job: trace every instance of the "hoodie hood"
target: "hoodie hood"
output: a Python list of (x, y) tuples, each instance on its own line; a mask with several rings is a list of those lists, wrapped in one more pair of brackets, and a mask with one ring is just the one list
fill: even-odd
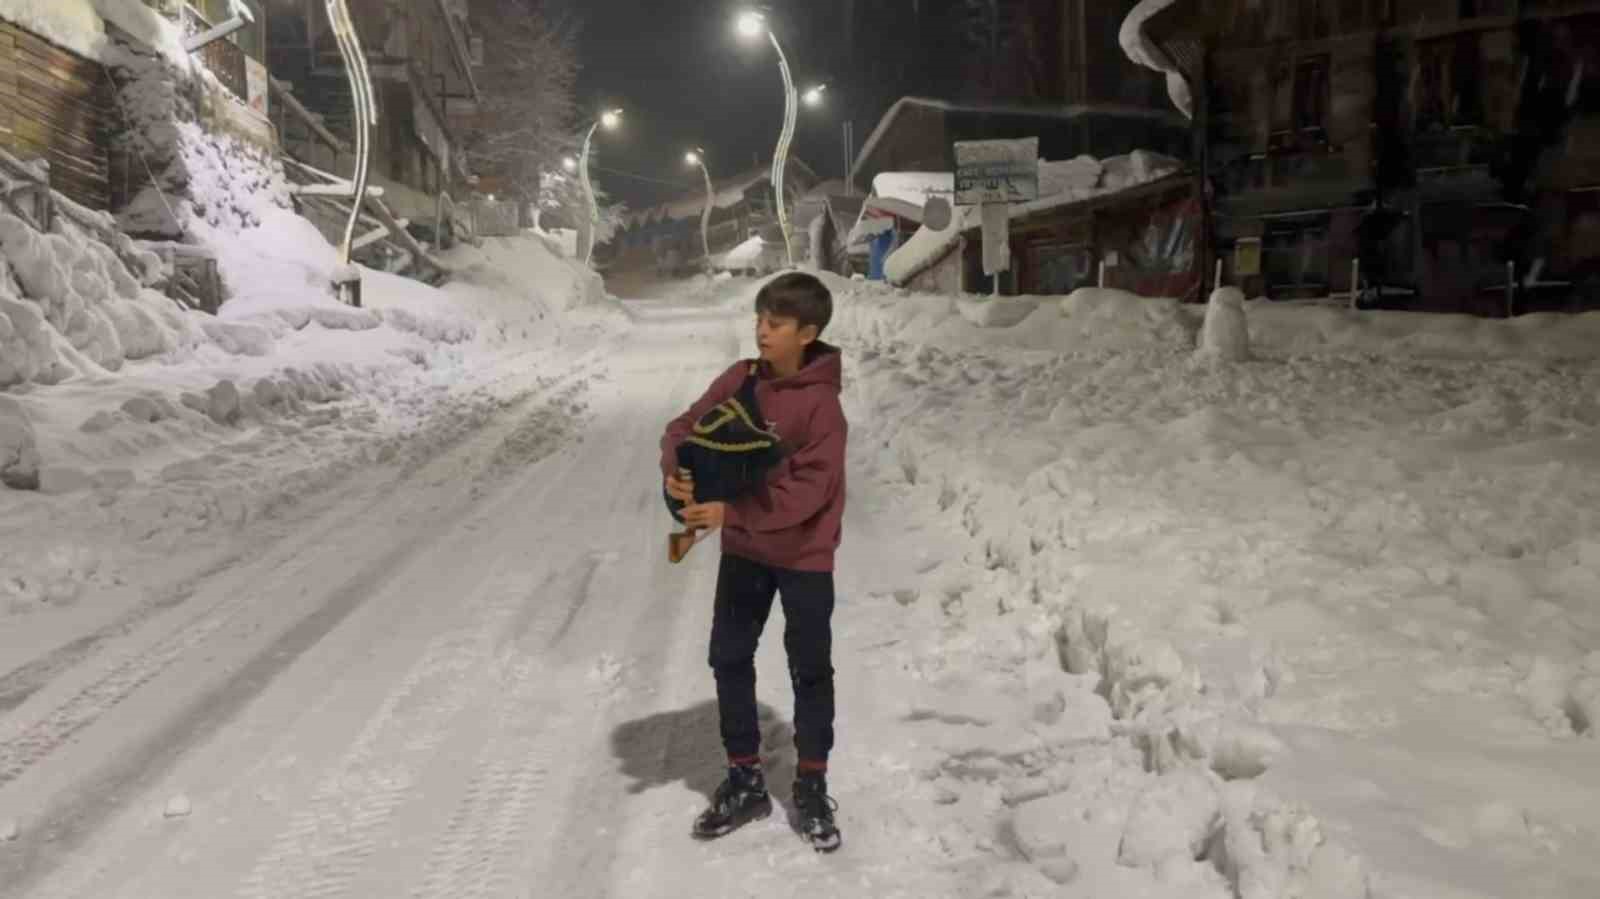
[(772, 390), (786, 390), (822, 386), (829, 387), (835, 394), (842, 393), (842, 354), (838, 348), (817, 340), (808, 348), (805, 361), (800, 371), (786, 378), (771, 378), (770, 366), (762, 363), (763, 373), (767, 375), (766, 384)]

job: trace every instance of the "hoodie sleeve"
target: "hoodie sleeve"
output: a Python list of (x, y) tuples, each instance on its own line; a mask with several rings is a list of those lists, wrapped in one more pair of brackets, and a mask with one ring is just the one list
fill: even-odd
[(660, 463), (664, 478), (673, 474), (677, 467), (677, 448), (693, 429), (694, 423), (719, 404), (735, 395), (743, 383), (749, 362), (739, 362), (732, 366), (715, 380), (701, 397), (683, 414), (669, 422), (660, 444), (662, 454)]
[(848, 425), (836, 398), (818, 409), (807, 436), (807, 443), (784, 460), (766, 482), (766, 489), (753, 492), (728, 505), (725, 522), (755, 533), (782, 531), (808, 522), (838, 499), (843, 482)]

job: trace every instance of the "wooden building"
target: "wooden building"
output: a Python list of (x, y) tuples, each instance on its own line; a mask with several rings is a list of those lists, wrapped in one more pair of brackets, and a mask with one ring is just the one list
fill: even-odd
[(55, 6), (8, 13), (0, 4), (0, 147), (20, 158), (47, 161), (51, 187), (84, 206), (99, 210), (114, 209), (149, 177), (118, 150), (114, 135), (127, 127), (118, 105), (115, 81), (102, 52), (115, 41), (138, 49), (160, 39), (159, 32), (176, 28), (179, 34), (196, 35), (234, 17), (234, 1), (250, 11), (256, 20), (199, 49), (193, 56), (217, 80), (201, 88), (226, 94), (201, 104), (201, 125), (229, 132), (269, 149), (274, 141), (267, 121), (268, 85), (265, 65), (266, 13), (259, 0), (127, 0), (122, 4), (97, 4), (87, 0), (58, 0)]
[(0, 148), (24, 160), (41, 159), (49, 163), (50, 186), (80, 204), (99, 210), (110, 208), (109, 134), (118, 125), (111, 82), (98, 62), (49, 41), (16, 24), (0, 19)]
[(1600, 308), (1600, 151), (1600, 3), (1583, 0), (1298, 0), (1273, 4), (1242, 0), (1181, 0), (1149, 21), (1146, 31), (1184, 70), (1196, 96), (1195, 124), (1202, 173), (1210, 188), (1209, 228), (1230, 282), (1273, 298), (1345, 296), (1356, 286), (1362, 305), (1499, 315), (1542, 309)]
[[(378, 104), (378, 123), (373, 133), (372, 180), (386, 190), (386, 199), (398, 212), (416, 220), (432, 219), (441, 193), (464, 193), (471, 173), (461, 146), (461, 126), (476, 108), (479, 98), (469, 32), (458, 6), (443, 0), (348, 0), (367, 57)], [(354, 109), (345, 68), (322, 4), (300, 0), (265, 0), (269, 17), (268, 67), (290, 97), (321, 120), (326, 130), (344, 146), (351, 144)], [(350, 158), (314, 130), (296, 125), (284, 128), (285, 150), (298, 159), (347, 175)]]

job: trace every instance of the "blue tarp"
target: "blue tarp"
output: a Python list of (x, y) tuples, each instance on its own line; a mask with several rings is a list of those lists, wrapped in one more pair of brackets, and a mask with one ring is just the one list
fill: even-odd
[(868, 274), (868, 280), (885, 280), (884, 266), (887, 259), (895, 248), (895, 239), (896, 235), (894, 229), (888, 229), (873, 237), (871, 241)]

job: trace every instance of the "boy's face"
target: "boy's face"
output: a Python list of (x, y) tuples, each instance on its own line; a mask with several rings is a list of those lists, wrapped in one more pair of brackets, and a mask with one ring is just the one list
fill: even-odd
[(801, 327), (795, 318), (761, 313), (757, 315), (756, 330), (756, 339), (761, 359), (770, 363), (793, 364), (804, 358), (805, 348), (817, 339), (817, 328), (811, 325)]

